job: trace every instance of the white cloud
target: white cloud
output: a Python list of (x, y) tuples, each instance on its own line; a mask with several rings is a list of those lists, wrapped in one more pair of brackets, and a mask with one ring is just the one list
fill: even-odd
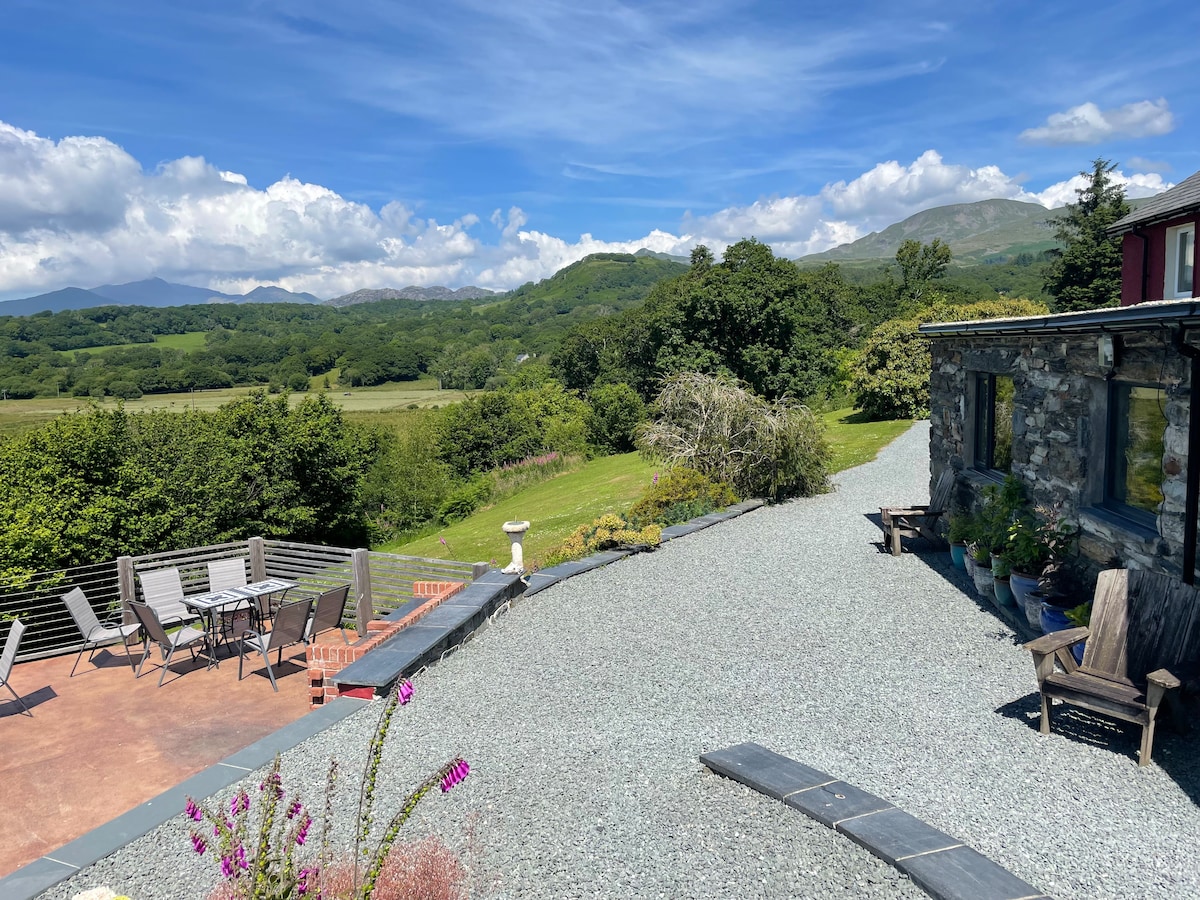
[(1076, 144), (1095, 144), (1114, 137), (1147, 137), (1168, 134), (1174, 129), (1174, 120), (1166, 99), (1160, 98), (1154, 101), (1145, 100), (1102, 111), (1096, 104), (1089, 102), (1073, 107), (1064, 112), (1050, 114), (1044, 125), (1021, 132), (1020, 139), (1026, 143), (1059, 145)]
[[(201, 157), (182, 157), (146, 171), (120, 147), (102, 138), (71, 137), (55, 142), (0, 122), (0, 298), (26, 296), (71, 285), (89, 286), (156, 276), (231, 292), (244, 292), (264, 283), (331, 297), (361, 288), (437, 284), (508, 289), (547, 276), (590, 253), (651, 250), (684, 256), (700, 242), (717, 252), (749, 235), (771, 245), (777, 254), (794, 257), (846, 243), (929, 207), (1001, 197), (1056, 206), (1073, 201), (1084, 179), (1079, 175), (1032, 193), (996, 166), (968, 167), (946, 163), (936, 151), (927, 151), (908, 164), (886, 160), (851, 180), (830, 183), (814, 194), (769, 197), (702, 215), (685, 214), (676, 233), (661, 228), (628, 240), (606, 241), (585, 233), (572, 241), (529, 227), (529, 216), (522, 208), (496, 209), (485, 224), (470, 211), (447, 223), (417, 217), (408, 205), (394, 200), (376, 211), (324, 187), (285, 176), (263, 189), (252, 187), (241, 174), (217, 169)], [(1159, 174), (1113, 174), (1132, 198), (1156, 193), (1170, 186)]]

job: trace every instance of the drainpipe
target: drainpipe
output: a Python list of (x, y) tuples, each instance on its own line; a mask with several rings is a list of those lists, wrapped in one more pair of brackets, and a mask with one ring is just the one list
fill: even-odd
[(1200, 512), (1200, 402), (1197, 397), (1200, 384), (1200, 350), (1184, 343), (1182, 327), (1173, 331), (1172, 342), (1177, 350), (1190, 360), (1188, 455), (1184, 532), (1183, 563), (1183, 583), (1190, 585), (1195, 584), (1195, 574), (1197, 545), (1197, 517)]
[(1145, 302), (1147, 298), (1148, 282), (1148, 238), (1144, 233), (1135, 228), (1132, 232), (1133, 235), (1140, 239), (1142, 243), (1141, 266), (1141, 278), (1140, 297), (1138, 302)]

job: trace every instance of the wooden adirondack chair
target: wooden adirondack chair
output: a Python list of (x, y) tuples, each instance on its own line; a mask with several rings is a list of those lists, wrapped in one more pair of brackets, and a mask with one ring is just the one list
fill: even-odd
[(901, 556), (901, 537), (915, 537), (922, 536), (934, 541), (941, 540), (934, 528), (938, 520), (947, 510), (955, 479), (955, 471), (947, 466), (940, 475), (933, 491), (929, 505), (880, 509), (885, 536), (892, 555)]
[[(1200, 659), (1200, 591), (1167, 576), (1143, 571), (1109, 570), (1100, 573), (1095, 592), (1090, 626), (1051, 633), (1024, 645), (1033, 653), (1042, 702), (1040, 732), (1050, 733), (1052, 700), (1056, 699), (1143, 726), (1139, 766), (1150, 764), (1157, 712), (1167, 691), (1180, 687), (1181, 677), (1194, 678)], [(1082, 664), (1077, 667), (1068, 647), (1087, 638)], [(1056, 672), (1055, 659), (1063, 669)]]

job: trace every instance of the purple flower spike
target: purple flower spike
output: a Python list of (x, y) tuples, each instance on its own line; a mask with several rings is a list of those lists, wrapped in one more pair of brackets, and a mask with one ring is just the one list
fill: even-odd
[(248, 869), (248, 863), (246, 857), (244, 845), (239, 845), (235, 854), (235, 860), (238, 866), (243, 870)]
[(249, 808), (250, 804), (250, 800), (247, 792), (243, 790), (238, 794), (239, 806), (239, 812), (246, 812)]
[(226, 855), (222, 857), (221, 864), (221, 870), (223, 877), (228, 878), (232, 877), (233, 871), (233, 863), (230, 857)]
[(294, 800), (290, 805), (286, 813), (286, 818), (292, 819), (303, 809), (302, 805), (299, 800)]
[(441, 784), (441, 790), (443, 793), (447, 792), (456, 785), (465, 779), (469, 772), (469, 764), (464, 760), (460, 759), (456, 764), (443, 778)]
[(306, 842), (307, 834), (313, 821), (311, 817), (306, 816), (304, 821), (297, 833), (295, 839), (297, 845), (302, 845)]
[(240, 804), (239, 799), (236, 795), (235, 797), (231, 798), (230, 805), (230, 815), (236, 815), (239, 809)]
[(407, 679), (400, 684), (398, 689), (399, 701), (401, 705), (407, 704), (411, 699), (414, 693), (414, 689), (411, 681)]
[(195, 852), (199, 854), (203, 854), (207, 847), (206, 842), (202, 836), (195, 832), (191, 832), (191, 838)]
[(185, 807), (185, 814), (191, 819), (195, 821), (202, 821), (202, 812), (195, 802), (189, 798)]

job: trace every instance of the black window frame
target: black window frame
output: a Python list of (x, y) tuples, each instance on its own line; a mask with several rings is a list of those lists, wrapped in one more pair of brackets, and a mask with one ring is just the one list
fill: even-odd
[[(1121, 497), (1124, 493), (1126, 466), (1122, 449), (1128, 441), (1129, 403), (1129, 390), (1135, 388), (1149, 388), (1162, 392), (1165, 401), (1166, 386), (1157, 382), (1113, 380), (1108, 385), (1106, 430), (1104, 452), (1104, 474), (1101, 507), (1129, 521), (1157, 532), (1159, 514), (1125, 502)], [(1160, 492), (1166, 475), (1162, 472), (1160, 457)], [(1164, 414), (1164, 433), (1167, 422)]]
[(1012, 378), (1007, 373), (977, 372), (975, 376), (972, 460), (973, 468), (986, 474), (1003, 477), (1011, 473), (1011, 444), (1010, 449), (1009, 467), (997, 468), (995, 455), (996, 447), (996, 378)]

